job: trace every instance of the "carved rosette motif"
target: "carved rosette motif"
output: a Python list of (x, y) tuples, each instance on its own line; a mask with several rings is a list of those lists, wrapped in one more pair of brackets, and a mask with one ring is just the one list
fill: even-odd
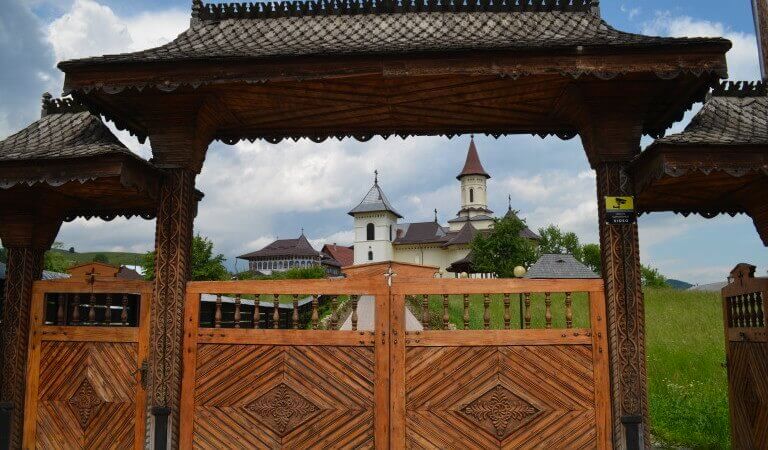
[(281, 437), (285, 436), (316, 415), (320, 409), (287, 385), (281, 383), (245, 407), (252, 414)]
[(44, 251), (26, 247), (9, 247), (8, 252), (5, 293), (5, 303), (3, 308), (0, 346), (0, 400), (10, 402), (14, 405), (11, 431), (10, 448), (20, 448), (23, 418), (24, 396), (26, 381), (25, 371), (28, 351), (29, 316), (33, 282), (41, 277)]
[(603, 197), (614, 195), (632, 195), (632, 188), (623, 163), (605, 162), (597, 165), (597, 174), (600, 238), (607, 304), (609, 331), (608, 336), (611, 359), (611, 383), (614, 419), (614, 443), (620, 446), (623, 441), (623, 426), (620, 417), (628, 415), (638, 415), (644, 418), (643, 428), (647, 443), (649, 438), (644, 331), (644, 311), (641, 284), (637, 224), (621, 225), (608, 225), (605, 221), (605, 208)]
[(94, 417), (104, 402), (98, 395), (90, 382), (87, 378), (82, 381), (72, 397), (68, 400), (68, 404), (75, 414), (82, 429), (85, 431), (88, 425)]
[(467, 405), (461, 408), (460, 412), (478, 427), (486, 431), (500, 440), (504, 439), (520, 428), (539, 412), (537, 408), (517, 396), (505, 387), (501, 385), (497, 385)]
[[(182, 364), (183, 312), (185, 289), (190, 273), (190, 258), (194, 213), (196, 209), (194, 193), (195, 173), (186, 169), (168, 169), (162, 184), (156, 226), (155, 280), (153, 302), (150, 309), (150, 366), (148, 389), (148, 407), (162, 406), (171, 408), (169, 428), (172, 447), (176, 446), (179, 429), (179, 414)], [(147, 414), (148, 421), (153, 416)]]

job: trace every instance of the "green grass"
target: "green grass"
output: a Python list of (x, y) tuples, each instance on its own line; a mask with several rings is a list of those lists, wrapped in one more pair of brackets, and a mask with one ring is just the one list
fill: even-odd
[(71, 253), (66, 250), (53, 250), (62, 254), (71, 266), (77, 265), (94, 261), (95, 256), (100, 254), (106, 256), (109, 263), (116, 266), (127, 265), (141, 265), (145, 255), (141, 253), (117, 252), (97, 252)]
[[(645, 294), (647, 347), (651, 428), (655, 443), (665, 447), (708, 448), (729, 448), (729, 426), (726, 370), (721, 364), (726, 360), (719, 293), (713, 293), (647, 288)], [(585, 294), (575, 294), (573, 303), (574, 315), (574, 327), (588, 327), (587, 299)], [(483, 329), (483, 296), (472, 295), (470, 299), (470, 329)], [(431, 296), (429, 300), (430, 329), (442, 329), (443, 306), (441, 296)], [(460, 296), (451, 296), (449, 302), (449, 324), (463, 330), (463, 302)], [(544, 295), (533, 295), (532, 300), (532, 328), (544, 328)], [(563, 294), (552, 294), (553, 327), (564, 328), (565, 319)], [(500, 296), (491, 296), (491, 328), (503, 328), (503, 303)], [(512, 296), (510, 304), (511, 328), (519, 328), (518, 296)], [(408, 300), (409, 308), (418, 318), (422, 318), (422, 298)]]
[(725, 350), (720, 297), (718, 293), (687, 291), (678, 291), (670, 289), (647, 289), (645, 293), (648, 373), (652, 435), (663, 445), (672, 447), (711, 448), (728, 448), (730, 440), (729, 429), (726, 369), (722, 365), (725, 360)]

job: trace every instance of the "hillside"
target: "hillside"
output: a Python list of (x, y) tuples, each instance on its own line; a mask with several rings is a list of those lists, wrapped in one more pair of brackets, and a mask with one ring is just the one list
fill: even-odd
[(692, 284), (684, 281), (673, 279), (667, 279), (666, 281), (669, 286), (675, 289), (684, 290), (685, 290), (693, 286)]
[(63, 255), (70, 263), (70, 265), (75, 265), (92, 262), (97, 255), (104, 255), (107, 259), (108, 263), (116, 266), (127, 265), (141, 265), (144, 257), (144, 253), (116, 252), (96, 252), (72, 253), (66, 250), (52, 250)]

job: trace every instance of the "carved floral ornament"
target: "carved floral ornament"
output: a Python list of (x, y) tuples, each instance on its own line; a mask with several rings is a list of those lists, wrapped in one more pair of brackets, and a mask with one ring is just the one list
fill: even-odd
[(460, 413), (478, 427), (482, 429), (501, 440), (506, 438), (529, 422), (540, 410), (519, 397), (500, 384), (494, 387), (473, 401), (459, 409)]
[(75, 414), (81, 427), (84, 432), (104, 402), (99, 396), (92, 385), (87, 378), (84, 378), (73, 395), (68, 401), (69, 406)]
[(313, 417), (319, 412), (319, 408), (283, 382), (276, 386), (254, 401), (245, 406), (247, 410), (281, 437), (285, 436)]

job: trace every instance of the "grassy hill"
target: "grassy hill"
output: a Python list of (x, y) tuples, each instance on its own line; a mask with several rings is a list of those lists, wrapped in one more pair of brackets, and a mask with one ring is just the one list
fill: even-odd
[(97, 252), (71, 253), (66, 250), (53, 250), (63, 255), (72, 266), (94, 261), (97, 255), (104, 255), (107, 259), (108, 263), (116, 266), (125, 265), (139, 265), (143, 262), (144, 254), (142, 253), (118, 252)]

